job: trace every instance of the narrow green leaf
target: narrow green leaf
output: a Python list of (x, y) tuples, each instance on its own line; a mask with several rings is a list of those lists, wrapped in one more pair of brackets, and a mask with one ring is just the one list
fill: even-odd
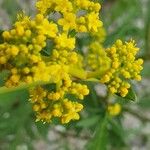
[(101, 119), (100, 125), (97, 126), (99, 127), (97, 127), (95, 135), (91, 141), (87, 146), (87, 150), (106, 150), (107, 148), (107, 126), (108, 120), (106, 115), (102, 121)]
[(123, 127), (122, 128), (121, 124), (112, 118), (109, 118), (109, 122), (111, 126), (111, 129), (117, 137), (118, 138), (120, 138), (118, 140), (123, 144), (125, 145), (126, 134)]
[(7, 107), (7, 108), (13, 104), (14, 102), (23, 100), (27, 101), (29, 97), (28, 95), (28, 91), (26, 90), (20, 90), (18, 91), (14, 91), (7, 93), (2, 94), (1, 92), (0, 97), (0, 107)]

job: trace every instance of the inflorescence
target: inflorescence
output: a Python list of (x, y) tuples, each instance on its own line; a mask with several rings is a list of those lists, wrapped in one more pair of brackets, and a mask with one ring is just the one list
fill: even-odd
[[(130, 79), (141, 80), (140, 72), (142, 69), (142, 59), (136, 59), (135, 56), (139, 49), (136, 46), (133, 40), (124, 43), (118, 39), (112, 47), (105, 49), (103, 46), (103, 42), (106, 34), (102, 22), (99, 18), (99, 13), (101, 6), (100, 4), (91, 0), (38, 0), (36, 3), (37, 13), (33, 19), (23, 14), (19, 14), (16, 22), (14, 23), (13, 28), (2, 33), (3, 41), (0, 45), (0, 71), (9, 70), (9, 75), (5, 82), (6, 87), (11, 88), (25, 84), (31, 84), (30, 93), (30, 101), (36, 114), (37, 121), (49, 122), (58, 117), (62, 123), (67, 123), (73, 120), (79, 120), (79, 112), (83, 109), (83, 105), (79, 101), (83, 100), (85, 96), (89, 94), (88, 86), (80, 82), (91, 78), (95, 78), (99, 80), (99, 82), (106, 84), (111, 93), (117, 93), (124, 97), (126, 96), (130, 87), (128, 80)], [(78, 53), (76, 38), (85, 33), (89, 34), (90, 37), (94, 39), (89, 43), (87, 52), (83, 55)], [(112, 107), (107, 108), (112, 112)], [(74, 97), (73, 99), (69, 97)]]

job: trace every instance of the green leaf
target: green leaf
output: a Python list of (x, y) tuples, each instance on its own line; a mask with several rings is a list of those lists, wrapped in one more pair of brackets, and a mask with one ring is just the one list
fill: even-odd
[(137, 101), (137, 97), (135, 91), (134, 92), (133, 88), (130, 88), (128, 91), (128, 93), (124, 98), (131, 101)]
[[(10, 134), (16, 134), (16, 133), (18, 129), (23, 127), (25, 123), (28, 124), (26, 121), (27, 121), (30, 116), (30, 115), (32, 111), (31, 106), (27, 100), (25, 96), (26, 95), (20, 95), (20, 96), (15, 98), (11, 100), (11, 97), (13, 97), (9, 95), (8, 99), (6, 100), (10, 100), (5, 102), (7, 102), (4, 107), (4, 105), (2, 106), (0, 110), (1, 110), (0, 115), (1, 115), (0, 120), (1, 124), (0, 125), (0, 130), (1, 130), (0, 134), (0, 138), (5, 135)], [(6, 118), (4, 114), (7, 114), (7, 116)]]
[[(131, 101), (137, 101), (137, 97), (135, 92), (132, 87), (129, 89), (128, 90), (128, 94), (124, 97), (121, 98), (124, 99)], [(122, 97), (118, 94), (116, 94), (116, 95)]]
[(102, 121), (101, 119), (101, 121), (96, 130), (96, 131), (95, 135), (91, 141), (87, 146), (87, 150), (106, 150), (107, 148), (107, 133), (108, 135), (107, 131), (107, 127), (108, 119), (106, 115)]
[[(113, 131), (113, 134), (112, 136), (114, 137), (115, 136), (118, 140), (117, 142), (114, 138), (114, 141), (118, 143), (118, 146), (120, 142), (122, 144), (120, 145), (125, 145), (126, 135), (124, 128), (121, 126), (121, 122), (120, 124), (119, 121), (112, 119), (114, 118), (109, 118), (109, 122), (111, 126), (111, 130)], [(112, 134), (112, 133), (109, 133), (111, 134)]]
[(0, 95), (0, 107), (9, 107), (10, 106), (17, 101), (21, 101), (24, 100), (28, 102), (29, 101), (27, 101), (29, 97), (28, 92), (27, 90), (18, 90), (20, 91), (15, 91), (7, 93), (1, 94)]

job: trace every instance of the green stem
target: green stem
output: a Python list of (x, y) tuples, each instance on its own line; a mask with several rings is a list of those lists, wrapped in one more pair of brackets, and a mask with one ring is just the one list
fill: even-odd
[(100, 83), (100, 80), (95, 78), (88, 78), (83, 81), (86, 81), (93, 82)]
[(47, 84), (52, 82), (48, 82), (38, 81), (39, 82), (30, 83), (32, 84), (27, 84), (23, 83), (16, 87), (10, 87), (12, 88), (5, 87), (1, 87), (0, 90), (0, 94), (6, 94), (7, 93), (16, 91), (26, 89), (33, 86), (42, 85)]

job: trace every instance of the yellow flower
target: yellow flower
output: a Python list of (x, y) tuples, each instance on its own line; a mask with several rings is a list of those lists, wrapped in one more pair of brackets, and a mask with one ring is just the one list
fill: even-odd
[(78, 7), (81, 7), (83, 9), (88, 9), (90, 5), (90, 1), (88, 0), (77, 0), (76, 2)]
[(121, 110), (121, 105), (117, 103), (116, 103), (112, 105), (109, 105), (107, 109), (109, 114), (112, 116), (116, 116), (120, 114)]
[(97, 32), (99, 27), (102, 27), (103, 23), (99, 20), (99, 14), (94, 12), (90, 13), (87, 15), (88, 24), (87, 22), (87, 24), (89, 31), (92, 31)]
[(36, 3), (36, 7), (40, 13), (44, 14), (48, 11), (46, 10), (52, 6), (52, 1), (50, 0), (38, 0)]
[[(64, 14), (65, 13), (72, 12), (73, 11), (73, 7), (72, 2), (71, 2), (68, 0), (58, 0), (54, 2), (56, 3), (55, 6), (56, 4), (55, 11), (56, 11), (60, 12)], [(64, 6), (65, 6), (65, 7), (64, 8)]]
[(10, 38), (11, 36), (9, 32), (8, 31), (4, 31), (2, 35), (5, 40), (11, 39)]
[(56, 48), (60, 49), (61, 48), (66, 48), (72, 50), (75, 48), (75, 38), (71, 38), (67, 37), (67, 34), (63, 33), (61, 34), (55, 38)]
[(48, 37), (54, 38), (54, 36), (55, 38), (58, 31), (57, 25), (54, 23), (50, 22), (46, 19), (45, 19), (41, 22), (43, 23), (39, 26), (38, 27), (41, 31), (43, 33), (46, 35), (48, 35)]
[(58, 22), (59, 25), (63, 26), (63, 30), (66, 31), (68, 31), (70, 29), (75, 29), (76, 27), (76, 15), (72, 13), (64, 13), (63, 18), (59, 19)]

